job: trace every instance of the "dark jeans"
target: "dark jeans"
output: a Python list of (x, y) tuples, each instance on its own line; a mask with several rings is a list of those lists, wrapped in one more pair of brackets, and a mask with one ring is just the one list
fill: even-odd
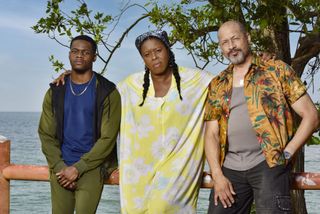
[(236, 193), (235, 202), (230, 208), (224, 208), (219, 200), (218, 206), (214, 206), (214, 188), (211, 192), (208, 213), (211, 214), (235, 214), (250, 213), (251, 206), (254, 198), (255, 202), (256, 210), (256, 214), (287, 214), (292, 213), (292, 210), (290, 194), (290, 188), (291, 182), (290, 177), (291, 165), (286, 166), (284, 165), (269, 168), (265, 160), (263, 162), (248, 170), (244, 171), (236, 171), (223, 167), (222, 169), (224, 174), (231, 182)]

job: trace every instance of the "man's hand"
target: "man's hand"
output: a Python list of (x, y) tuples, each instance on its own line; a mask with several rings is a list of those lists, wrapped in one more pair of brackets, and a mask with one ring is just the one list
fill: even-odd
[(59, 184), (65, 188), (69, 187), (72, 188), (75, 186), (75, 182), (78, 177), (79, 174), (77, 168), (73, 166), (69, 166), (61, 170), (60, 172), (56, 173), (56, 175), (58, 179)]
[(224, 176), (220, 176), (212, 180), (214, 180), (214, 202), (217, 207), (218, 203), (218, 199), (220, 200), (224, 208), (231, 207), (234, 202), (235, 202), (234, 195), (236, 194), (233, 189), (231, 182)]
[(72, 191), (76, 190), (77, 186), (77, 183), (76, 182), (72, 182), (71, 184), (65, 187), (64, 188), (68, 190)]
[(60, 74), (61, 75), (52, 82), (53, 83), (55, 83), (57, 87), (58, 86), (61, 84), (64, 85), (65, 83), (64, 79), (66, 75), (70, 75), (71, 73), (71, 71), (70, 70), (66, 70), (64, 73)]

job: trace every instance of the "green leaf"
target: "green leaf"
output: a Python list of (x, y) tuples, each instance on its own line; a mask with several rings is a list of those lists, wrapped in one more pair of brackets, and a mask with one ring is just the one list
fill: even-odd
[(260, 22), (260, 25), (261, 29), (265, 29), (268, 25), (268, 20), (264, 19), (263, 18)]
[(312, 136), (308, 142), (307, 143), (308, 146), (313, 145), (320, 145), (320, 138), (315, 136)]

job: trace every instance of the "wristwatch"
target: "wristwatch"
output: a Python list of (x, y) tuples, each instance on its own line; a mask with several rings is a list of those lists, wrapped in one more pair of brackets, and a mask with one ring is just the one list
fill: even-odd
[(290, 152), (286, 151), (283, 152), (285, 160), (290, 161), (292, 158), (292, 154)]

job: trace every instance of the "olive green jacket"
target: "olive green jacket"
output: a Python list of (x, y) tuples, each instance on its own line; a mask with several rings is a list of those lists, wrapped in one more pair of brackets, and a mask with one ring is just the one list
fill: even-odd
[[(112, 82), (110, 82), (100, 75), (96, 73), (95, 74), (97, 78), (96, 85), (96, 100), (93, 126), (95, 127), (94, 134), (94, 139), (95, 143), (91, 150), (83, 155), (80, 160), (73, 165), (77, 168), (80, 177), (83, 173), (103, 165), (102, 170), (109, 174), (117, 165), (117, 161), (116, 140), (120, 125), (121, 111), (121, 101), (119, 93)], [(49, 169), (56, 173), (62, 170), (66, 165), (62, 158), (61, 145), (63, 142), (63, 117), (65, 86), (66, 85), (58, 86), (51, 84), (49, 89), (44, 97), (43, 108), (40, 120), (38, 131), (42, 146), (42, 150), (48, 162)]]

